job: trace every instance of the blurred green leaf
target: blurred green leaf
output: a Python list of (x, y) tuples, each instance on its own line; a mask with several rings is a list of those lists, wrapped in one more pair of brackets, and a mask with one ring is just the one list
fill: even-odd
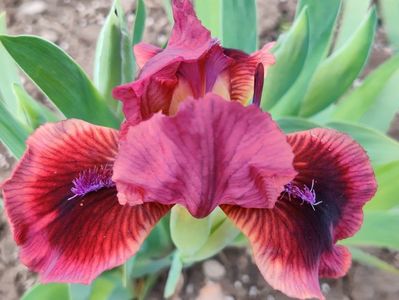
[(60, 115), (57, 118), (56, 114), (44, 105), (34, 99), (27, 93), (23, 87), (17, 84), (13, 84), (13, 91), (22, 108), (29, 126), (33, 129), (35, 129), (41, 125), (47, 122), (55, 122), (61, 119)]
[(358, 76), (366, 63), (373, 43), (377, 20), (376, 10), (373, 8), (365, 19), (360, 25), (357, 30), (349, 40), (322, 63), (317, 69), (313, 77), (309, 86), (308, 91), (301, 106), (299, 114), (306, 117), (310, 116), (322, 110), (341, 97), (347, 90)]
[(55, 45), (40, 38), (32, 36), (7, 36), (1, 35), (0, 40), (9, 53), (23, 70), (60, 110), (67, 118), (79, 118), (95, 124), (108, 126), (118, 128), (119, 122), (115, 116), (107, 107), (103, 99), (81, 68), (62, 50)]
[(212, 36), (222, 40), (222, 0), (195, 0), (195, 9), (197, 14), (203, 25), (211, 31)]
[(302, 71), (295, 82), (290, 88), (282, 97), (278, 103), (270, 110), (275, 118), (276, 117), (291, 115), (297, 115), (308, 88), (309, 83), (321, 61), (326, 57), (330, 48), (336, 22), (342, 1), (334, 0), (300, 0), (298, 4), (297, 18), (306, 6), (307, 7), (309, 19), (309, 44), (307, 56)]
[(398, 24), (399, 16), (399, 2), (396, 0), (379, 0), (380, 11), (382, 16), (383, 24), (386, 33), (391, 44), (395, 51), (399, 51), (399, 28)]
[[(12, 86), (14, 83), (21, 84), (19, 76), (17, 67), (12, 58), (0, 42), (0, 64), (1, 68), (0, 75), (0, 97), (3, 101), (5, 107), (12, 113), (14, 118), (23, 123), (26, 121), (22, 110), (12, 90)], [(6, 17), (5, 13), (0, 13), (0, 35), (6, 34)]]
[(171, 297), (174, 293), (176, 289), (177, 285), (183, 269), (183, 264), (181, 260), (179, 252), (176, 252), (173, 259), (171, 267), (168, 274), (167, 280), (164, 291), (164, 297), (167, 298)]
[(309, 43), (309, 23), (307, 10), (305, 7), (289, 31), (281, 37), (277, 43), (277, 50), (273, 51), (276, 59), (276, 64), (269, 68), (267, 74), (264, 84), (262, 100), (262, 109), (266, 111), (273, 107), (296, 80), (302, 70), (304, 62), (305, 62)]
[[(104, 273), (95, 280), (91, 285), (91, 289), (90, 296), (85, 299), (92, 300), (126, 300), (131, 299), (130, 293), (128, 289), (125, 289), (122, 285), (122, 281), (119, 273), (115, 270), (111, 270)], [(72, 300), (76, 300), (73, 297)]]
[(286, 134), (299, 131), (307, 130), (318, 127), (322, 127), (318, 124), (310, 121), (309, 120), (297, 117), (284, 117), (276, 120), (279, 125), (279, 126)]
[[(378, 185), (378, 190), (372, 201), (368, 202), (366, 206), (366, 210), (372, 211), (381, 210), (387, 210), (395, 207), (399, 207), (399, 196), (398, 192), (397, 181), (399, 177), (399, 160), (387, 164), (378, 166), (374, 168), (375, 173)], [(381, 147), (385, 147), (382, 144)]]
[(390, 127), (391, 123), (399, 109), (399, 69), (397, 69), (390, 79), (387, 82), (385, 86), (381, 92), (376, 99), (376, 100), (372, 107), (361, 117), (360, 122), (383, 132), (387, 132)]
[(146, 10), (144, 2), (144, 0), (138, 0), (136, 6), (136, 13), (134, 25), (132, 33), (132, 45), (135, 45), (141, 41), (142, 39), (145, 27), (146, 14)]
[(360, 144), (364, 147), (371, 160), (372, 164), (375, 166), (385, 164), (394, 161), (399, 160), (399, 143), (385, 135), (375, 130), (355, 123), (339, 122), (332, 122), (327, 124), (327, 126), (348, 134)]
[(211, 217), (209, 216), (205, 218), (198, 219), (193, 217), (187, 210), (186, 208), (179, 205), (176, 205), (172, 208), (170, 222), (170, 226), (171, 236), (174, 243), (182, 256), (190, 256), (200, 249), (204, 245), (208, 238), (210, 233), (211, 227)]
[(399, 250), (399, 235), (397, 234), (399, 231), (399, 211), (390, 211), (388, 212), (367, 212), (365, 213), (363, 225), (359, 232), (351, 238), (341, 241), (343, 245), (356, 246), (385, 247), (390, 248), (394, 250)]
[(0, 139), (8, 149), (16, 158), (20, 158), (24, 152), (26, 147), (25, 142), (30, 132), (28, 128), (15, 119), (11, 113), (6, 109), (2, 101), (0, 101)]
[(216, 227), (212, 228), (212, 231), (208, 239), (202, 248), (201, 248), (193, 255), (189, 257), (184, 257), (183, 259), (185, 263), (190, 263), (203, 260), (213, 256), (220, 252), (224, 248), (233, 242), (240, 232), (237, 228), (228, 218), (224, 218), (224, 221), (219, 224)]
[(358, 248), (354, 247), (349, 247), (351, 253), (354, 260), (358, 261), (360, 263), (373, 267), (377, 268), (384, 271), (399, 275), (399, 269), (396, 268), (390, 264), (373, 255), (366, 252)]
[[(70, 300), (69, 289), (68, 285), (66, 284), (59, 284), (53, 283), (55, 284), (40, 284), (35, 286), (31, 289), (26, 292), (22, 297), (21, 300), (45, 300), (49, 299), (64, 300)], [(73, 300), (75, 299), (70, 299)]]
[(334, 48), (338, 49), (346, 43), (347, 41), (353, 34), (366, 15), (369, 9), (371, 4), (371, 0), (346, 0), (342, 2), (342, 9), (340, 21), (339, 28), (335, 42)]
[(172, 7), (171, 0), (163, 0), (165, 11), (169, 21), (171, 24), (172, 25), (174, 24), (173, 13)]
[(222, 43), (224, 47), (239, 49), (248, 53), (251, 53), (258, 49), (257, 25), (256, 6), (256, 0), (222, 0)]
[(169, 255), (159, 259), (153, 259), (147, 258), (141, 259), (137, 259), (134, 263), (131, 274), (131, 278), (138, 278), (142, 277), (146, 275), (153, 274), (159, 272), (159, 271), (168, 267), (172, 264), (173, 259), (173, 255)]
[(88, 300), (90, 296), (92, 289), (92, 285), (74, 284), (70, 284), (69, 287), (70, 298), (73, 300)]
[[(339, 120), (357, 122), (369, 111), (375, 112), (374, 108), (379, 97), (378, 97), (387, 85), (388, 80), (390, 79), (395, 72), (399, 71), (399, 54), (394, 56), (382, 64), (368, 76), (366, 78), (362, 84), (351, 92), (348, 96), (344, 97), (337, 105), (332, 117), (335, 120)], [(379, 105), (378, 108), (384, 110), (384, 106)]]
[(106, 100), (109, 106), (116, 110), (120, 102), (116, 101), (112, 96), (112, 90), (115, 86), (132, 81), (134, 77), (135, 67), (132, 49), (131, 47), (132, 43), (130, 39), (125, 19), (125, 15), (119, 0), (115, 0), (106, 19), (101, 31), (97, 44), (95, 63), (94, 78), (95, 85)]

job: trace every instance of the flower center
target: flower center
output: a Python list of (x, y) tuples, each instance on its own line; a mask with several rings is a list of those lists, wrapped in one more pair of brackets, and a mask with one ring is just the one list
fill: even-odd
[(81, 171), (77, 177), (72, 181), (73, 185), (71, 189), (73, 196), (67, 199), (69, 200), (73, 199), (77, 197), (82, 197), (91, 192), (94, 192), (104, 188), (110, 188), (115, 186), (115, 184), (112, 180), (112, 165), (108, 164), (97, 166), (93, 168)]
[(314, 206), (316, 206), (322, 203), (322, 201), (317, 202), (316, 195), (314, 188), (314, 180), (312, 180), (312, 184), (310, 188), (306, 185), (303, 185), (303, 187), (299, 187), (299, 186), (291, 182), (285, 185), (284, 188), (283, 195), (287, 194), (289, 198), (290, 201), (292, 197), (302, 201), (302, 204), (306, 202), (312, 206), (313, 210), (315, 210)]

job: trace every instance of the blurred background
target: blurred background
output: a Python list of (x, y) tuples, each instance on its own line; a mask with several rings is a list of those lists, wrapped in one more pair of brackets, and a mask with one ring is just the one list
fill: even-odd
[[(91, 77), (92, 73), (96, 39), (111, 5), (111, 0), (49, 0), (45, 1), (19, 0), (0, 0), (0, 11), (6, 11), (9, 34), (31, 34), (38, 35), (55, 43), (69, 53), (84, 69)], [(194, 299), (199, 300), (290, 299), (280, 293), (272, 290), (260, 275), (249, 254), (246, 249), (227, 249), (214, 258), (198, 264), (184, 271), (174, 299)], [(354, 262), (353, 266), (348, 275), (339, 280), (322, 281), (322, 288), (328, 299), (368, 300), (375, 299), (397, 300), (399, 296), (399, 276)], [(10, 231), (3, 215), (0, 215), (0, 299), (10, 300), (19, 299), (23, 292), (37, 281), (36, 276), (19, 264), (16, 247), (10, 235)], [(289, 28), (294, 18), (297, 0), (258, 0), (258, 29), (260, 45), (277, 39), (280, 34)], [(167, 40), (171, 27), (164, 6), (163, 0), (146, 0), (147, 14), (144, 41), (162, 46)], [(388, 41), (385, 27), (380, 18), (378, 28), (370, 59), (360, 78), (363, 77), (393, 55), (392, 43)], [(368, 249), (368, 251), (394, 266), (399, 267), (399, 253), (384, 248), (380, 249)], [(4, 147), (0, 147), (0, 181), (8, 176), (15, 161), (7, 153)], [(129, 23), (134, 23), (136, 5), (135, 0), (121, 0), (122, 4), (126, 12)], [(161, 299), (166, 275), (166, 271), (159, 283), (159, 289), (157, 285), (148, 299)], [(26, 81), (27, 90), (37, 99), (44, 100), (43, 96), (36, 90), (31, 83)], [(399, 126), (394, 123), (389, 130), (391, 136), (399, 137)]]

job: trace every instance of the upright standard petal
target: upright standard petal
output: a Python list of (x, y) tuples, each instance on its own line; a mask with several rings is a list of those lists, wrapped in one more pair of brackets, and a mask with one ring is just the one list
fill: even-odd
[(130, 128), (125, 138), (121, 143), (119, 152), (115, 165), (113, 178), (118, 188), (118, 197), (121, 202), (133, 205), (149, 202), (157, 202), (167, 205), (178, 203), (184, 205), (194, 217), (206, 217), (218, 204), (232, 204), (254, 208), (269, 208), (273, 206), (284, 185), (292, 179), (296, 173), (292, 166), (293, 155), (284, 135), (267, 113), (262, 113), (257, 106), (244, 107), (239, 103), (228, 102), (214, 94), (208, 94), (205, 98), (196, 100), (186, 100), (173, 118), (159, 114), (148, 120)]
[(244, 104), (248, 103), (252, 99), (254, 88), (254, 75), (259, 64), (262, 64), (264, 68), (264, 77), (267, 73), (267, 68), (275, 63), (275, 57), (269, 52), (274, 45), (274, 43), (268, 43), (261, 50), (257, 51), (250, 55), (240, 51), (232, 49), (225, 49), (225, 54), (233, 59), (234, 63), (230, 66), (230, 94), (231, 100), (240, 102)]
[(324, 299), (319, 287), (318, 277), (339, 277), (344, 275), (350, 266), (351, 258), (349, 251), (345, 247), (334, 245), (338, 240), (349, 237), (359, 230), (362, 222), (362, 206), (372, 198), (376, 190), (376, 183), (371, 165), (365, 152), (359, 145), (346, 135), (328, 129), (317, 129), (289, 135), (288, 140), (292, 147), (295, 155), (294, 164), (298, 174), (292, 182), (286, 185), (284, 191), (273, 209), (248, 209), (235, 206), (222, 206), (225, 212), (250, 239), (256, 262), (266, 280), (275, 288), (292, 297)]
[(121, 264), (138, 250), (141, 243), (153, 226), (167, 212), (168, 207), (153, 203), (134, 207), (122, 206), (118, 203), (115, 185), (112, 181), (112, 167), (117, 150), (118, 132), (112, 129), (96, 126), (77, 120), (69, 120), (58, 123), (43, 125), (27, 141), (28, 148), (12, 175), (2, 186), (6, 212), (12, 227), (15, 239), (20, 248), (21, 261), (34, 271), (39, 272), (43, 281), (88, 283), (103, 271)]

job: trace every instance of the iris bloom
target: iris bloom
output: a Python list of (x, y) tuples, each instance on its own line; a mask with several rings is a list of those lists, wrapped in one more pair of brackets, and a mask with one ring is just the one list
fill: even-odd
[[(263, 50), (250, 56), (239, 52), (221, 48), (197, 19), (189, 1), (174, 0), (175, 25), (168, 47), (163, 50), (141, 45), (137, 48), (142, 69), (137, 81), (115, 89), (114, 95), (122, 99), (127, 121), (120, 132), (74, 119), (42, 126), (28, 139), (26, 152), (9, 179), (3, 185), (5, 207), (23, 263), (40, 274), (42, 281), (89, 283), (104, 270), (120, 265), (136, 252), (151, 229), (176, 203), (184, 206), (196, 219), (207, 216), (219, 205), (250, 240), (257, 265), (265, 278), (273, 287), (293, 297), (323, 299), (318, 282), (319, 277), (339, 277), (347, 272), (351, 259), (348, 250), (336, 242), (354, 234), (362, 224), (362, 207), (375, 193), (376, 183), (367, 155), (359, 145), (347, 136), (333, 130), (315, 129), (285, 136), (267, 113), (262, 112), (256, 105), (244, 106), (254, 85), (255, 74), (261, 75), (273, 58)], [(255, 85), (255, 101), (259, 101), (259, 86)]]

